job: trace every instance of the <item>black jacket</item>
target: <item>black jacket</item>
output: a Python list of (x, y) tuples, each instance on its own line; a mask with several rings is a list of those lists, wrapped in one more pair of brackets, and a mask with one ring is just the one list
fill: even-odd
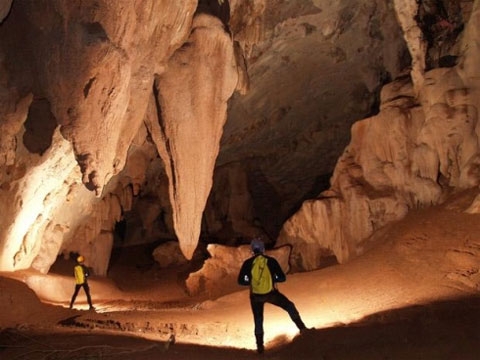
[(239, 285), (249, 286), (251, 282), (251, 270), (254, 259), (258, 256), (261, 255), (267, 258), (267, 265), (269, 269), (272, 276), (272, 280), (273, 284), (279, 282), (283, 282), (286, 280), (286, 276), (280, 266), (278, 262), (275, 258), (261, 254), (256, 254), (256, 255), (246, 260), (243, 264), (240, 270), (237, 281)]

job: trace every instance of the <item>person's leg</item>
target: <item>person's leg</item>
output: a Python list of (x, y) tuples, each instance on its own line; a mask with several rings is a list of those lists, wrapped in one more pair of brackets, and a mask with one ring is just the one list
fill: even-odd
[(263, 328), (264, 306), (264, 300), (259, 296), (251, 295), (250, 300), (253, 315), (254, 319), (254, 332), (256, 340), (257, 350), (259, 353), (263, 353), (264, 349), (263, 339), (264, 333)]
[(306, 327), (301, 318), (300, 315), (293, 302), (289, 300), (286, 296), (282, 294), (277, 290), (272, 292), (269, 297), (267, 301), (272, 304), (282, 308), (287, 312), (292, 320), (296, 325), (300, 331), (305, 330)]
[(87, 300), (89, 305), (89, 309), (93, 309), (92, 301), (91, 298), (90, 294), (89, 287), (88, 283), (85, 282), (83, 285), (84, 290), (86, 294)]
[(80, 289), (81, 285), (76, 284), (75, 287), (74, 293), (71, 300), (69, 308), (71, 309), (73, 306), (75, 300), (77, 296)]

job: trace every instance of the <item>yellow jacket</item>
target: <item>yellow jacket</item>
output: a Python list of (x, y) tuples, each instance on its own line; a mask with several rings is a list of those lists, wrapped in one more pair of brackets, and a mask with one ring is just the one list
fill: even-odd
[(81, 265), (76, 265), (74, 268), (75, 281), (77, 285), (80, 285), (85, 283), (86, 282), (86, 278), (83, 266)]

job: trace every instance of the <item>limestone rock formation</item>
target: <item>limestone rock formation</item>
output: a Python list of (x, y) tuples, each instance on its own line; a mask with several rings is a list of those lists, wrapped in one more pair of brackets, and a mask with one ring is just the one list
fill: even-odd
[(183, 255), (179, 246), (179, 243), (175, 241), (169, 241), (163, 244), (162, 244), (155, 248), (152, 254), (153, 257), (160, 267), (161, 268), (165, 268), (174, 266), (183, 265), (187, 263), (187, 259)]
[[(260, 223), (273, 243), (283, 222), (297, 210), (301, 201), (312, 197), (328, 187), (328, 181), (337, 160), (348, 141), (350, 127), (356, 121), (371, 115), (377, 103), (378, 92), (382, 84), (398, 76), (409, 60), (395, 12), (385, 1), (309, 1), (273, 2), (263, 0), (259, 1), (232, 3), (230, 24), (235, 37), (243, 47), (249, 76), (249, 91), (244, 95), (234, 94), (229, 107), (229, 117), (225, 127), (217, 165), (226, 174), (225, 168), (239, 163), (246, 173), (253, 212), (250, 216)], [(246, 27), (238, 15), (241, 10), (249, 15)]]
[[(0, 64), (5, 71), (2, 79), (2, 117), (1, 166), (8, 170), (2, 174), (2, 203), (14, 203), (2, 221), (0, 231), (1, 258), (0, 269), (12, 270), (30, 267), (46, 272), (60, 252), (75, 252), (85, 254), (89, 265), (100, 274), (105, 274), (114, 238), (114, 226), (132, 206), (132, 196), (137, 196), (152, 157), (144, 123), (152, 98), (162, 106), (154, 110), (161, 119), (168, 152), (163, 158), (168, 164), (174, 225), (186, 256), (190, 257), (198, 240), (201, 216), (211, 185), (212, 174), (226, 112), (226, 102), (237, 85), (237, 71), (232, 42), (218, 19), (200, 14), (196, 16), (193, 31), (191, 27), (196, 5), (195, 1), (176, 3), (165, 1), (150, 1), (138, 3), (105, 1), (77, 4), (60, 1), (26, 1), (14, 3), (9, 17), (0, 30), (0, 36), (4, 39)], [(183, 127), (177, 116), (193, 101), (198, 102), (183, 117)], [(77, 186), (80, 182), (96, 194), (96, 199)], [(197, 134), (196, 145), (192, 146), (191, 134)], [(190, 197), (190, 191), (193, 186), (198, 196)], [(188, 72), (185, 61), (193, 61)], [(127, 158), (136, 165), (126, 166)], [(44, 10), (46, 16), (36, 16)], [(189, 42), (184, 43), (191, 31)]]
[[(311, 269), (334, 255), (342, 262), (361, 252), (364, 240), (387, 223), (403, 216), (410, 208), (441, 201), (449, 188), (458, 189), (476, 185), (476, 117), (478, 66), (477, 1), (472, 11), (472, 2), (418, 1), (342, 0), (328, 3), (320, 0), (243, 0), (128, 1), (0, 0), (0, 260), (0, 270), (13, 271), (30, 267), (46, 274), (58, 256), (73, 257), (80, 252), (97, 275), (106, 275), (112, 247), (171, 240), (177, 240), (186, 260), (192, 257), (198, 242), (239, 245), (260, 234), (273, 245), (285, 221), (298, 210), (304, 200), (313, 198), (328, 187), (328, 180), (349, 138), (352, 125), (352, 142), (340, 160), (325, 201), (310, 200), (283, 228), (280, 243), (294, 243), (294, 260), (298, 269)], [(413, 85), (402, 74), (410, 66)]]
[(352, 140), (337, 163), (329, 191), (322, 192), (317, 199), (306, 201), (299, 212), (285, 222), (278, 244), (294, 244), (292, 257), (295, 268), (306, 270), (314, 269), (320, 266), (323, 253), (334, 254), (340, 262), (344, 262), (364, 252), (368, 238), (386, 225), (405, 216), (409, 210), (442, 202), (450, 192), (471, 188), (480, 184), (480, 158), (478, 114), (478, 90), (479, 84), (478, 69), (469, 69), (470, 64), (478, 62), (480, 54), (478, 47), (479, 6), (478, 1), (474, 7), (461, 45), (463, 49), (457, 66), (449, 68), (439, 68), (425, 72), (423, 84), (415, 84), (420, 91), (418, 98), (409, 78), (400, 79), (383, 88), (379, 115), (355, 123), (352, 129)]

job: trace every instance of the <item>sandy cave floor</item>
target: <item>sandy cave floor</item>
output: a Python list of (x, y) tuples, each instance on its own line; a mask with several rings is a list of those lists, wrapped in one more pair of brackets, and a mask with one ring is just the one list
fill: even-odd
[[(265, 336), (267, 350), (262, 358), (274, 359), (480, 359), (480, 295), (478, 291), (480, 260), (480, 215), (464, 214), (475, 193), (467, 192), (442, 206), (412, 213), (404, 220), (383, 230), (376, 241), (388, 240), (350, 263), (307, 273), (292, 274), (279, 287), (297, 306), (306, 324), (315, 329), (299, 335), (286, 313), (267, 304), (265, 315)], [(253, 323), (248, 300), (248, 291), (242, 288), (216, 299), (205, 297), (188, 297), (182, 282), (188, 269), (178, 268), (167, 271), (152, 267), (133, 266), (125, 261), (117, 261), (110, 270), (109, 279), (93, 278), (90, 284), (97, 312), (85, 310), (84, 297), (80, 297), (76, 309), (68, 310), (67, 305), (73, 289), (70, 264), (58, 264), (47, 277), (27, 271), (0, 277), (0, 359), (246, 359), (259, 357), (254, 350)], [(33, 291), (23, 283), (30, 285), (46, 303), (41, 303)], [(11, 279), (12, 275), (23, 282)]]

